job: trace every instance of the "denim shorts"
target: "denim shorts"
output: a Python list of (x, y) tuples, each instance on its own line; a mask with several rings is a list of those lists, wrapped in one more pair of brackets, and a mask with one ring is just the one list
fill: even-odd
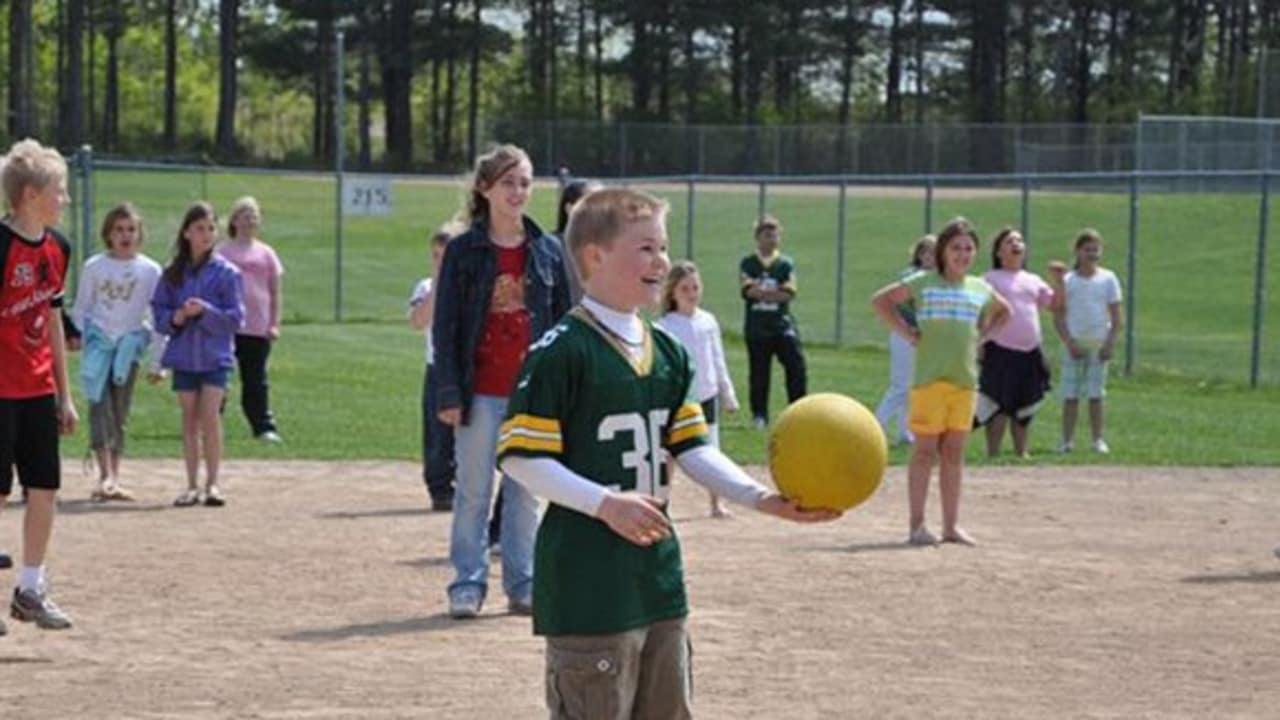
[(202, 386), (215, 386), (225, 390), (229, 384), (230, 368), (221, 368), (216, 370), (204, 371), (191, 371), (173, 370), (172, 383), (172, 389), (176, 392), (195, 392), (200, 390)]

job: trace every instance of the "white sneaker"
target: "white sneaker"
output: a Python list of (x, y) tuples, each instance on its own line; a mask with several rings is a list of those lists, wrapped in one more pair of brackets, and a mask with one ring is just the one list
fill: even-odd
[(1073, 443), (1066, 441), (1062, 441), (1057, 445), (1056, 452), (1060, 454), (1070, 454), (1073, 450)]
[(1110, 450), (1105, 440), (1100, 438), (1093, 441), (1092, 445), (1092, 449), (1095, 453), (1104, 454), (1109, 454)]
[(283, 443), (283, 438), (275, 431), (267, 431), (258, 435), (257, 439), (266, 444), (279, 444)]
[(908, 540), (908, 544), (914, 546), (933, 546), (938, 544), (939, 540), (926, 526), (922, 525), (910, 531)]
[(753, 425), (756, 430), (762, 430), (767, 428), (768, 424), (767, 420), (762, 417), (756, 417), (753, 421)]

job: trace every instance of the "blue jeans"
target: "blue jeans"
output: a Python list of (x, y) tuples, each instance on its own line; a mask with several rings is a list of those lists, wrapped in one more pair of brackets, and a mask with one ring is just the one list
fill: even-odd
[(423, 459), (423, 478), (432, 499), (452, 499), (455, 471), (454, 432), (452, 427), (440, 421), (437, 415), (437, 385), (432, 366), (427, 366), (424, 375), (422, 398), (422, 410), (423, 428), (422, 437)]
[[(486, 593), (489, 567), (488, 522), (493, 493), (496, 448), (500, 426), (505, 416), (508, 400), (503, 397), (476, 395), (473, 400), (468, 424), (455, 427), (455, 453), (457, 469), (451, 538), (450, 559), (455, 571), (455, 578), (448, 588), (450, 596), (463, 589), (478, 590), (482, 598)], [(527, 603), (532, 596), (533, 549), (538, 520), (538, 501), (521, 485), (503, 474), (501, 482), (504, 498), (501, 521), (501, 555), (504, 592), (512, 599)]]

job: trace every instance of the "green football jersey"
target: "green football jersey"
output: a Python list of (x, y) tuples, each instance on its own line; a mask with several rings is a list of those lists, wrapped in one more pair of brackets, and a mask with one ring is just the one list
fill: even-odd
[(785, 289), (795, 293), (798, 287), (793, 261), (790, 257), (777, 253), (767, 259), (754, 252), (740, 262), (740, 284), (745, 305), (744, 324), (744, 337), (748, 340), (760, 340), (778, 337), (795, 331), (795, 321), (789, 310), (789, 301), (771, 302), (747, 298), (745, 292), (748, 286), (759, 282), (769, 290)]
[[(509, 456), (550, 457), (589, 480), (622, 492), (632, 490), (664, 498), (668, 497), (668, 458), (706, 443), (707, 427), (699, 405), (689, 397), (694, 371), (689, 356), (677, 340), (645, 321), (643, 352), (634, 358), (618, 336), (578, 305), (531, 347), (519, 376), (499, 438), (498, 462)], [(535, 545), (534, 596), (534, 632), (539, 635), (612, 634), (687, 614), (680, 548), (676, 536), (643, 548), (615, 534), (603, 521), (552, 503), (543, 515)]]

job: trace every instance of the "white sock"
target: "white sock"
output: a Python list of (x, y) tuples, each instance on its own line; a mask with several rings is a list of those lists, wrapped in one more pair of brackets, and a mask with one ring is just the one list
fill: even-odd
[(38, 566), (25, 566), (20, 569), (18, 576), (18, 584), (19, 590), (24, 592), (31, 591), (38, 591), (43, 588), (45, 579), (45, 568), (42, 564)]

